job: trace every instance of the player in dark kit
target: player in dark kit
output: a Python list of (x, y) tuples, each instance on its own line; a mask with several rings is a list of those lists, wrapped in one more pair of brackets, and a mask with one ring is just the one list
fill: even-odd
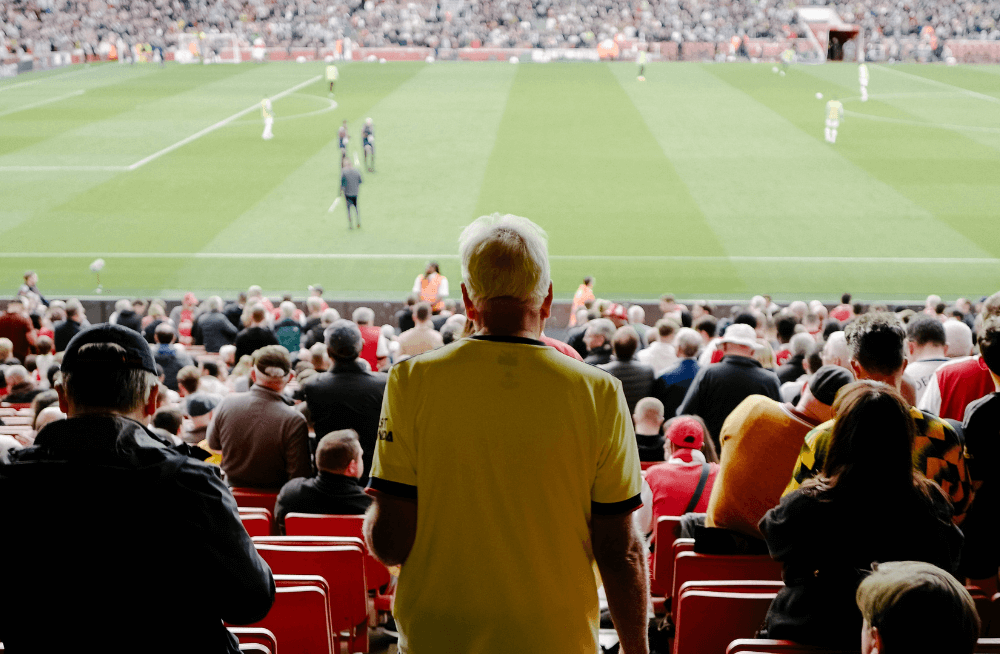
[(342, 126), (338, 130), (338, 142), (342, 155), (342, 157), (347, 155), (347, 150), (346, 150), (349, 138), (348, 139), (347, 121), (344, 119)]
[(372, 118), (368, 117), (362, 130), (363, 147), (365, 162), (368, 172), (374, 172), (374, 152), (373, 127)]

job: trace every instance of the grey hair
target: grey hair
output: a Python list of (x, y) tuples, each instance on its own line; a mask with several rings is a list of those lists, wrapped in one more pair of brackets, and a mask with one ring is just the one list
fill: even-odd
[(4, 375), (9, 386), (15, 385), (31, 381), (31, 375), (24, 366), (18, 365), (14, 365), (6, 368)]
[(637, 305), (632, 305), (627, 311), (627, 315), (630, 321), (636, 323), (642, 323), (645, 318), (645, 311), (641, 306)]
[(509, 297), (539, 306), (548, 293), (550, 282), (550, 270), (547, 251), (547, 235), (539, 226), (526, 218), (496, 213), (489, 216), (482, 216), (466, 227), (459, 238), (462, 278), (470, 299), (477, 304), (493, 298)]
[(677, 333), (674, 340), (674, 345), (679, 356), (686, 358), (692, 358), (696, 356), (703, 342), (701, 335), (695, 330), (691, 328), (680, 328)]
[(375, 315), (374, 310), (368, 307), (357, 307), (352, 314), (352, 319), (355, 323), (360, 324), (372, 325), (374, 323)]
[(588, 322), (585, 333), (590, 334), (602, 335), (609, 344), (614, 337), (616, 330), (614, 323), (610, 319), (600, 318)]
[(294, 315), (297, 308), (293, 302), (289, 301), (284, 301), (279, 305), (279, 309), (283, 318), (292, 318)]
[(790, 351), (793, 356), (801, 355), (805, 356), (815, 343), (815, 339), (809, 334), (804, 332), (793, 334), (789, 343), (790, 347)]
[(340, 319), (340, 315), (337, 310), (332, 308), (327, 308), (321, 315), (321, 323), (323, 326), (327, 326)]
[[(155, 374), (139, 369), (121, 369), (95, 365), (85, 370), (72, 373), (62, 371), (62, 387), (67, 397), (74, 406), (95, 409), (105, 409), (122, 413), (130, 413), (142, 407), (149, 399), (152, 389), (159, 386), (159, 381)], [(124, 349), (114, 343), (93, 343), (81, 346), (80, 353), (92, 350), (108, 350), (124, 354)]]
[(209, 311), (221, 311), (223, 308), (223, 302), (220, 296), (210, 296), (207, 301), (207, 307)]

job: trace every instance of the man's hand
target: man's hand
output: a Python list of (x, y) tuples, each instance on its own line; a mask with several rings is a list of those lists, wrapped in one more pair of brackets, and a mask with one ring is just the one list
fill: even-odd
[(417, 501), (413, 499), (405, 499), (377, 492), (373, 495), (374, 500), (365, 517), (363, 529), (366, 544), (371, 554), (387, 567), (403, 564), (411, 551), (415, 539), (417, 519)]
[(591, 535), (594, 555), (604, 584), (612, 619), (618, 634), (623, 654), (648, 654), (649, 650), (647, 634), (648, 621), (647, 616), (649, 597), (647, 564), (642, 537), (635, 528), (631, 513), (622, 515), (610, 516), (591, 515)]

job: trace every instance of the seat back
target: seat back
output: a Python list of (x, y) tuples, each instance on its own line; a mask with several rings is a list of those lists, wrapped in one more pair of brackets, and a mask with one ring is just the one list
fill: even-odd
[(1000, 638), (980, 638), (977, 642), (977, 644), (974, 650), (975, 654), (1000, 654)]
[[(329, 515), (290, 513), (285, 516), (285, 533), (289, 536), (326, 536), (349, 537), (360, 539), (364, 546), (362, 530), (364, 515)], [(370, 554), (365, 545), (365, 571), (367, 584), (370, 591), (377, 590), (390, 581), (390, 573), (381, 563)]]
[(330, 537), (271, 537), (253, 538), (257, 551), (276, 574), (305, 575), (317, 575), (325, 578), (331, 590), (329, 597), (331, 621), (334, 632), (348, 632), (349, 652), (367, 652), (368, 591), (365, 577), (363, 544), (357, 539)]
[(842, 649), (831, 649), (800, 644), (792, 641), (768, 639), (738, 639), (731, 642), (726, 650), (726, 654), (859, 654), (860, 648), (860, 637), (859, 640), (859, 648), (846, 650)]
[(755, 636), (762, 624), (776, 592), (722, 592), (703, 590), (683, 590), (673, 609), (675, 627), (674, 644), (674, 654), (702, 654), (725, 651), (730, 642), (736, 639)]
[(264, 512), (246, 513), (240, 511), (240, 519), (244, 527), (250, 537), (261, 536), (271, 536), (271, 522), (268, 515)]
[(234, 487), (230, 489), (239, 507), (257, 507), (267, 509), (273, 516), (278, 492), (258, 489)]
[(681, 587), (679, 591), (682, 596), (685, 591), (692, 590), (710, 591), (732, 593), (776, 593), (785, 586), (782, 581), (764, 580), (698, 580), (685, 582)]
[(666, 595), (670, 593), (673, 568), (673, 560), (672, 547), (679, 532), (680, 516), (660, 516), (657, 520), (654, 529), (654, 538), (655, 548), (651, 568), (651, 594), (655, 596)]
[(678, 553), (674, 563), (674, 572), (672, 582), (672, 606), (676, 607), (677, 599), (680, 587), (687, 581), (704, 580), (781, 580), (782, 564), (773, 560), (768, 555), (709, 555), (688, 551), (683, 551)]
[(249, 626), (268, 630), (274, 637), (275, 642), (281, 642), (284, 651), (299, 654), (338, 654), (335, 637), (331, 626), (330, 605), (324, 579), (295, 578), (291, 579), (275, 574), (276, 593), (274, 605), (264, 619)]
[(249, 650), (244, 650), (244, 646), (257, 646), (262, 647), (271, 654), (277, 654), (277, 644), (275, 635), (268, 629), (257, 627), (229, 627), (229, 631), (233, 633), (238, 639), (240, 645), (241, 651), (251, 651)]

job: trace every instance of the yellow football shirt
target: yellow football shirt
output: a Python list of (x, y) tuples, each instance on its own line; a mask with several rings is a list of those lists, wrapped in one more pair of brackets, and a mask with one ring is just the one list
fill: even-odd
[(596, 652), (599, 616), (596, 571), (588, 527), (592, 513), (625, 514), (640, 506), (641, 472), (633, 429), (620, 382), (605, 372), (572, 359), (532, 339), (473, 337), (393, 365), (385, 395), (370, 485), (371, 491), (418, 498), (416, 541), (400, 573), (394, 613), (399, 630), (401, 651), (410, 654), (460, 652), (464, 654), (577, 652), (589, 654)]

